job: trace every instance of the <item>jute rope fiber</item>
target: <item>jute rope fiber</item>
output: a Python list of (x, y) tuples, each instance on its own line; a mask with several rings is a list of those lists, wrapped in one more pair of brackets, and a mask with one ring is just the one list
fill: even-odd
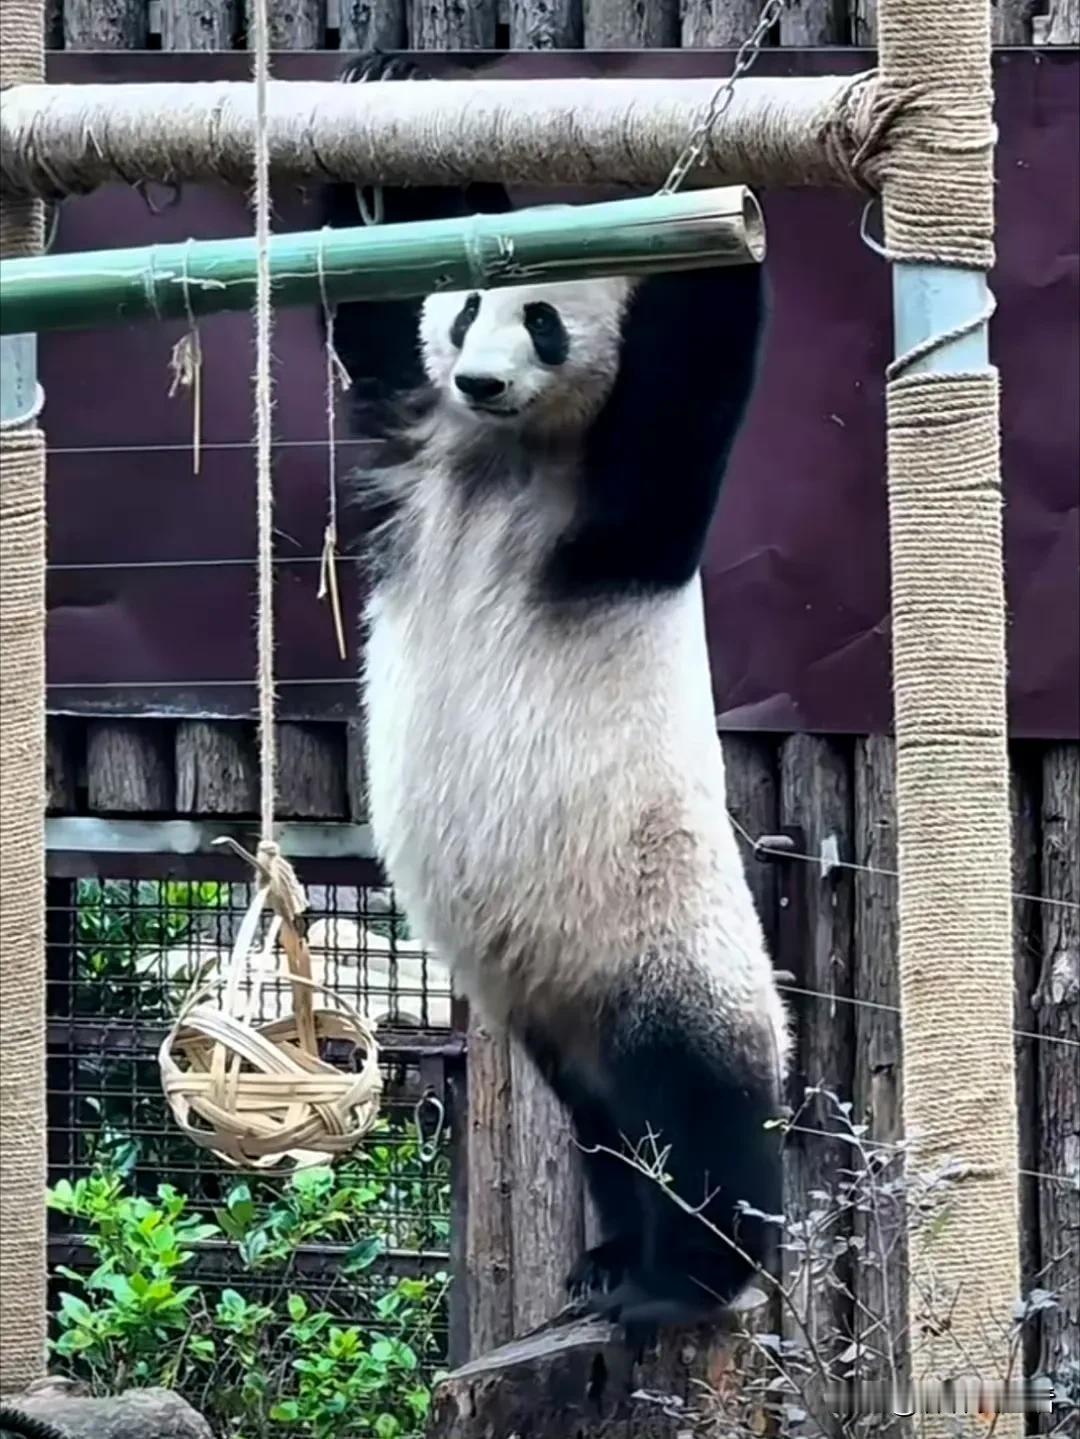
[[(164, 1091), (180, 1126), (193, 1140), (235, 1167), (258, 1169), (290, 1162), (294, 1167), (327, 1161), (351, 1150), (377, 1120), (382, 1083), (373, 1028), (352, 1006), (313, 980), (310, 954), (303, 932), (304, 890), (275, 841), (276, 744), (274, 679), (271, 304), (269, 252), (271, 200), (266, 98), (269, 67), (267, 0), (258, 0), (254, 8), (255, 182), (254, 206), (257, 256), (255, 402), (258, 569), (257, 659), (258, 669), (261, 842), (252, 862), (258, 881), (255, 897), (243, 921), (224, 976), (193, 994), (163, 1043), (159, 1056)], [(258, 1023), (265, 988), (284, 982), (292, 988), (292, 1015), (270, 1023)], [(346, 1041), (360, 1060), (359, 1073), (346, 1073), (320, 1057), (320, 1040)], [(279, 941), (284, 950), (284, 967), (276, 958)]]
[[(909, 1301), (914, 1379), (1021, 1377), (1009, 1330), (1020, 1293), (1016, 1095), (1013, 1062), (1013, 969), (998, 374), (990, 368), (970, 373), (922, 372), (909, 354), (892, 365), (887, 390), (888, 452), (899, 857), (899, 968), (904, 1050), (903, 1114), (918, 1169), (934, 1172), (950, 1160), (962, 1165), (942, 1226), (931, 1230), (911, 1216)], [(912, 96), (893, 129), (883, 171), (886, 246), (895, 263), (929, 262), (987, 271), (993, 262), (993, 151), (989, 0), (882, 0), (878, 25), (883, 89)], [(1002, 1415), (993, 1429), (997, 1439), (1019, 1439), (1025, 1424), (1021, 1415)], [(948, 1417), (925, 1417), (919, 1433), (931, 1437), (955, 1432)], [(983, 1422), (971, 1417), (966, 1433), (984, 1432)]]
[[(473, 80), (424, 85), (341, 85), (336, 82), (272, 81), (267, 90), (270, 160), (275, 178), (309, 180), (315, 176), (371, 184), (459, 183), (466, 179), (528, 184), (622, 183), (648, 189), (663, 183), (716, 87), (716, 80), (598, 79), (594, 80)], [(11, 191), (58, 198), (112, 182), (217, 180), (248, 185), (256, 122), (254, 90), (241, 82), (20, 87), (0, 107), (0, 176)], [(710, 137), (694, 184), (844, 185), (874, 182), (876, 155), (903, 95), (882, 95), (873, 74), (855, 77), (743, 78)]]
[[(29, 416), (0, 430), (0, 1393), (18, 1393), (45, 1371), (47, 1330), (46, 1259), (46, 1139), (44, 882), (45, 745), (44, 698), (45, 664), (45, 438)], [(0, 87), (41, 81), (44, 70), (44, 11), (40, 0), (6, 0), (0, 7)], [(43, 233), (42, 205), (0, 194), (0, 257), (32, 254), (40, 249)]]

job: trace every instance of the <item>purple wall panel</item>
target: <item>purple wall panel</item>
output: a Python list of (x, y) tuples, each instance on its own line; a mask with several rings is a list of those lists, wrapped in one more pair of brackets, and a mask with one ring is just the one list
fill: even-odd
[[(890, 725), (888, 554), (881, 377), (890, 353), (888, 268), (859, 241), (860, 198), (802, 190), (766, 196), (774, 316), (762, 378), (711, 536), (704, 578), (717, 710), (723, 728), (860, 733), (885, 731)], [(190, 399), (169, 397), (169, 355), (183, 325), (141, 324), (93, 334), (43, 336), (41, 347), (50, 456), (49, 707), (93, 713), (248, 714), (253, 703), (254, 487), (250, 385), (252, 338), (247, 316), (219, 316), (205, 321), (202, 474), (192, 474)], [(999, 252), (993, 344), (1003, 378), (1012, 730), (1023, 737), (1080, 738), (1080, 220), (1078, 54), (1043, 51), (998, 54)], [(338, 659), (328, 612), (315, 595), (328, 486), (323, 355), (316, 313), (292, 310), (276, 316), (276, 438), (279, 669), (283, 717), (337, 718), (353, 712), (355, 656)], [(139, 194), (118, 188), (66, 204), (56, 247), (78, 250), (246, 233), (251, 223), (243, 195), (205, 186), (186, 190), (178, 203), (153, 215)], [(50, 78), (57, 81), (245, 78), (245, 55), (51, 55)], [(718, 74), (727, 61), (714, 53), (475, 56), (468, 62), (500, 74)], [(865, 52), (773, 52), (761, 57), (761, 73), (850, 72), (873, 63)], [(282, 77), (331, 78), (340, 57), (310, 54), (278, 57)], [(302, 194), (280, 193), (275, 224), (291, 229), (317, 223)], [(358, 450), (354, 442), (339, 449), (339, 471)], [(356, 586), (342, 573), (353, 610)]]

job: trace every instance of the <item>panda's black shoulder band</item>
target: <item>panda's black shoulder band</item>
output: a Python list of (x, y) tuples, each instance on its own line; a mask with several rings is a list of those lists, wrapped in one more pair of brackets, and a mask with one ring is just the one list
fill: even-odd
[(732, 447), (754, 387), (765, 316), (764, 277), (760, 266), (752, 265), (650, 277), (639, 285), (625, 313), (619, 368), (609, 400), (588, 435), (583, 468), (583, 491), (574, 527), (553, 554), (546, 577), (547, 594), (559, 600), (614, 598), (683, 587), (698, 569)]

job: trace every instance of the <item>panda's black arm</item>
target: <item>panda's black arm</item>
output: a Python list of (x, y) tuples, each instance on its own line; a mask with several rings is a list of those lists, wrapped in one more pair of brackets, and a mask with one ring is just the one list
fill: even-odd
[(588, 436), (584, 494), (575, 529), (553, 558), (551, 581), (564, 598), (658, 591), (684, 585), (697, 570), (732, 446), (754, 385), (764, 317), (764, 287), (761, 266), (754, 265), (655, 277), (641, 283), (626, 316), (619, 371), (611, 397)]

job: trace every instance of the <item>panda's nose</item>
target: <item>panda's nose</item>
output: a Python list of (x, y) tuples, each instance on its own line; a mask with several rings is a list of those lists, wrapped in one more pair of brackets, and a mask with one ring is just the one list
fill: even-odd
[(507, 389), (506, 383), (497, 377), (481, 374), (459, 374), (454, 377), (457, 388), (469, 399), (478, 403), (489, 403), (501, 397)]

